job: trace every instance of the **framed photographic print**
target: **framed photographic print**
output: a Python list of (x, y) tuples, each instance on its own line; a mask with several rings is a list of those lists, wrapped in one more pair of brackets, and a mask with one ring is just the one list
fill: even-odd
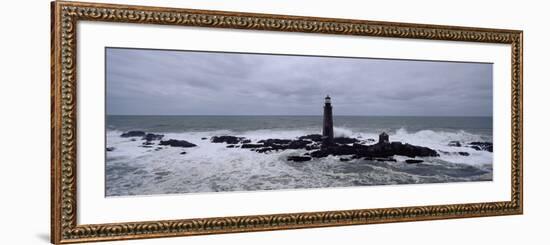
[(52, 19), (52, 119), (52, 156), (51, 243), (68, 243), (367, 224), (519, 214), (523, 212), (522, 177), (522, 31), (510, 30), (247, 13), (56, 1), (51, 3)]

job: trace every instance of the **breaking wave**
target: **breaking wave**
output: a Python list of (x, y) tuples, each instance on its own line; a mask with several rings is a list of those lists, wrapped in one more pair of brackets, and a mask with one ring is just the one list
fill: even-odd
[[(155, 146), (151, 148), (140, 147), (143, 141), (120, 137), (121, 131), (111, 130), (107, 131), (107, 146), (115, 149), (107, 152), (106, 167), (106, 196), (113, 196), (203, 192), (264, 190), (355, 186), (362, 185), (402, 184), (492, 180), (492, 152), (478, 151), (468, 147), (452, 147), (447, 145), (451, 141), (458, 141), (464, 144), (475, 141), (492, 141), (490, 136), (479, 135), (460, 130), (455, 132), (424, 130), (409, 133), (404, 127), (389, 133), (390, 140), (428, 147), (441, 152), (448, 152), (436, 158), (424, 158), (425, 164), (436, 171), (412, 167), (403, 162), (405, 158), (396, 156), (397, 162), (368, 162), (364, 160), (353, 160), (349, 162), (340, 162), (338, 157), (331, 156), (302, 163), (287, 162), (286, 158), (291, 155), (304, 154), (306, 150), (289, 150), (265, 154), (238, 148), (226, 148), (226, 144), (210, 143), (209, 138), (216, 135), (232, 135), (245, 137), (254, 141), (270, 138), (291, 139), (304, 135), (318, 133), (318, 129), (284, 130), (259, 130), (236, 132), (230, 130), (178, 133), (164, 132), (164, 139), (180, 139), (194, 143), (198, 147), (188, 148), (166, 147)], [(343, 127), (335, 127), (335, 136), (377, 140), (378, 132), (366, 132)], [(469, 153), (469, 157), (455, 153), (460, 151)]]

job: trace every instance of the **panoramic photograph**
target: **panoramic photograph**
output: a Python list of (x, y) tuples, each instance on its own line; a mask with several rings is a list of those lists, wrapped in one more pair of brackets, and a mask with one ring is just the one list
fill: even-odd
[(106, 47), (105, 192), (106, 197), (123, 196), (323, 188), (488, 181), (493, 181), (493, 64), (468, 62), (246, 53), (143, 49)]

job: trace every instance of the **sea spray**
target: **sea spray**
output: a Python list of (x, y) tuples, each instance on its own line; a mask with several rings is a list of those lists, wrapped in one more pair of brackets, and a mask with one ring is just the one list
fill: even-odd
[[(341, 187), (375, 185), (477, 181), (492, 180), (492, 169), (493, 153), (485, 151), (478, 151), (463, 144), (459, 147), (449, 146), (450, 140), (465, 143), (476, 141), (492, 142), (492, 125), (476, 118), (468, 125), (469, 120), (440, 119), (436, 128), (429, 117), (422, 122), (417, 118), (381, 118), (335, 117), (335, 137), (353, 137), (365, 141), (372, 139), (377, 141), (379, 132), (386, 131), (390, 136), (390, 141), (398, 141), (432, 148), (440, 152), (440, 157), (424, 158), (422, 164), (412, 165), (403, 162), (408, 158), (396, 156), (397, 162), (385, 162), (354, 159), (342, 163), (337, 155), (299, 163), (287, 161), (287, 157), (306, 154), (305, 150), (288, 150), (263, 154), (240, 148), (227, 148), (225, 144), (210, 143), (211, 136), (230, 135), (247, 138), (255, 142), (268, 138), (293, 139), (304, 135), (320, 133), (319, 117), (232, 117), (222, 120), (205, 117), (187, 117), (144, 117), (137, 124), (133, 117), (119, 117), (106, 123), (110, 126), (106, 133), (106, 147), (115, 147), (112, 151), (106, 152), (106, 196), (113, 196), (209, 192)], [(185, 149), (186, 154), (181, 154), (182, 148), (161, 146), (156, 142), (149, 148), (143, 147), (141, 138), (121, 138), (121, 133), (132, 130), (142, 130), (166, 135), (165, 139), (186, 140), (198, 146)], [(457, 154), (466, 151), (468, 156)]]

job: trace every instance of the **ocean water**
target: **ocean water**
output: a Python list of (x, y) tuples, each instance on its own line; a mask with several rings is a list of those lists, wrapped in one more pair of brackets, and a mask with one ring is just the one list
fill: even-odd
[[(440, 152), (440, 157), (421, 158), (425, 162), (418, 164), (408, 164), (404, 162), (408, 157), (395, 156), (396, 162), (385, 162), (356, 159), (342, 163), (336, 155), (304, 162), (290, 162), (286, 160), (287, 156), (304, 154), (306, 150), (288, 150), (264, 154), (240, 148), (227, 148), (225, 143), (210, 143), (209, 138), (213, 136), (230, 135), (245, 137), (254, 141), (271, 138), (292, 139), (309, 134), (321, 134), (322, 116), (116, 116), (108, 115), (106, 122), (106, 147), (114, 147), (114, 151), (106, 151), (106, 196), (146, 195), (234, 191), (248, 191), (385, 185), (485, 181), (492, 181), (493, 152), (477, 151), (468, 147), (448, 147), (450, 140), (465, 143), (477, 141), (492, 142), (492, 117), (412, 117), (368, 116), (334, 116), (335, 135), (365, 139), (378, 139), (378, 134), (384, 131), (390, 135), (390, 141), (398, 141), (431, 148)], [(164, 139), (186, 140), (199, 146), (191, 148), (181, 148), (155, 145), (151, 148), (140, 147), (143, 141), (138, 138), (121, 138), (121, 134), (132, 129), (165, 134)], [(459, 152), (469, 152), (469, 156), (460, 156)]]

